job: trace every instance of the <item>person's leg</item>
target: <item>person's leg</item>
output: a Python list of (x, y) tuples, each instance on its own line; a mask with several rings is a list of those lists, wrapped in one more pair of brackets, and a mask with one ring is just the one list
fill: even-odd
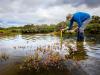
[(87, 24), (92, 20), (90, 18), (88, 19), (87, 20), (83, 22), (82, 26), (79, 28), (78, 29), (77, 40), (79, 41), (83, 41), (84, 39), (84, 29), (85, 29)]
[(80, 32), (84, 32), (84, 30), (89, 22), (91, 21), (91, 18), (90, 18), (86, 20), (85, 20), (80, 28)]
[(80, 28), (78, 28), (77, 35), (77, 41), (83, 41), (84, 39), (84, 32), (81, 32)]

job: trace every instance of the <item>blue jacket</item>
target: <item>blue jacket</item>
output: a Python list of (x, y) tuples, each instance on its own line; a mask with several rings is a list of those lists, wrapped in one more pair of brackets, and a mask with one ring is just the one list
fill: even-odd
[(71, 20), (70, 19), (69, 29), (71, 29), (73, 25), (73, 22), (77, 22), (79, 29), (81, 27), (83, 22), (91, 17), (90, 16), (88, 13), (80, 12), (76, 12), (78, 13), (73, 14), (73, 16)]

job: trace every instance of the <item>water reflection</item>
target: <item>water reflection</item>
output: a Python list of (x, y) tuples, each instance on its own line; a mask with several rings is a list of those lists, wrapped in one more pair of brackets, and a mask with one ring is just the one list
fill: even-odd
[[(87, 55), (86, 54), (84, 47), (84, 42), (78, 42), (74, 40), (65, 40), (68, 42), (63, 41), (62, 46), (62, 48), (60, 47), (61, 43), (60, 44), (61, 40), (59, 43), (55, 43), (51, 45), (47, 45), (43, 47), (39, 47), (36, 49), (34, 54), (32, 55), (34, 56), (29, 56), (25, 59), (23, 63), (21, 63), (19, 68), (21, 73), (23, 74), (25, 70), (26, 72), (26, 69), (29, 73), (30, 71), (37, 74), (40, 74), (41, 71), (44, 75), (47, 71), (48, 73), (50, 72), (55, 73), (52, 71), (56, 71), (57, 69), (57, 73), (60, 72), (64, 72), (62, 71), (66, 70), (66, 74), (69, 73), (73, 72), (73, 70), (74, 68), (76, 72), (72, 73), (73, 74), (78, 74), (76, 73), (77, 71), (80, 75), (82, 73), (83, 75), (87, 75), (83, 70), (81, 67), (77, 67), (80, 65), (76, 63), (76, 61), (85, 60)], [(80, 70), (81, 68), (81, 72)], [(71, 75), (70, 73), (69, 75)]]
[(70, 48), (70, 51), (68, 57), (71, 59), (76, 60), (79, 61), (77, 60), (82, 60), (86, 59), (86, 55), (87, 57), (86, 52), (84, 48), (84, 42), (83, 41), (79, 42), (77, 40), (76, 45), (76, 49), (74, 48), (75, 49)]
[(1, 62), (6, 61), (10, 58), (9, 57), (6, 53), (0, 53), (0, 60)]
[[(9, 70), (7, 70), (8, 67), (4, 66), (5, 71), (3, 74), (1, 70), (0, 69), (0, 74), (3, 75), (7, 75), (8, 71), (11, 72), (10, 70), (15, 68), (16, 69), (11, 71), (15, 73), (13, 74), (9, 73), (9, 75), (24, 75), (22, 74), (32, 75), (33, 73), (39, 75), (47, 75), (45, 74), (54, 75), (56, 72), (56, 74), (61, 75), (63, 74), (66, 75), (66, 74), (71, 75), (70, 73), (75, 71), (73, 69), (77, 69), (77, 72), (81, 74), (83, 70), (83, 69), (81, 69), (82, 71), (80, 73), (79, 69), (81, 68), (74, 65), (77, 61), (78, 65), (79, 66), (82, 61), (86, 61), (87, 63), (87, 59), (90, 63), (89, 59), (93, 57), (94, 58), (99, 59), (100, 57), (100, 45), (99, 41), (100, 39), (97, 37), (86, 37), (85, 41), (80, 41), (82, 42), (76, 41), (76, 37), (74, 37), (70, 36), (70, 38), (64, 37), (60, 38), (62, 37), (47, 35), (38, 34), (36, 35), (20, 35), (4, 37), (5, 36), (0, 37), (0, 61), (8, 62), (6, 61), (9, 60), (9, 63), (6, 63), (3, 65), (11, 65), (13, 62), (13, 65), (9, 67)], [(0, 66), (1, 68), (2, 63), (0, 62)], [(69, 67), (73, 68), (71, 71)], [(98, 61), (97, 65), (100, 63)], [(97, 60), (92, 59), (95, 61)], [(93, 66), (92, 70), (94, 68)], [(95, 68), (97, 69), (99, 67)], [(93, 62), (92, 64), (94, 64)], [(93, 39), (90, 39), (91, 38)], [(84, 68), (85, 70), (85, 67)]]

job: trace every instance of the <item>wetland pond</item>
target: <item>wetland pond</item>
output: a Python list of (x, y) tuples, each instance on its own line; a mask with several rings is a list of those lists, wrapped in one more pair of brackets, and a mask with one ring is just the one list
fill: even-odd
[(80, 42), (76, 41), (76, 37), (74, 36), (68, 35), (70, 36), (64, 36), (62, 39), (63, 39), (61, 42), (61, 39), (59, 36), (55, 36), (48, 34), (37, 34), (33, 35), (31, 34), (29, 35), (23, 35), (5, 36), (0, 36), (0, 75), (100, 75), (100, 35), (89, 35), (85, 36), (85, 40), (82, 42)]

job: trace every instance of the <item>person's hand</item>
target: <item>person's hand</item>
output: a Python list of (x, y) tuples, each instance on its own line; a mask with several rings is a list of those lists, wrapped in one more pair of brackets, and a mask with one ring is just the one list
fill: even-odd
[(67, 30), (67, 32), (72, 33), (75, 31), (73, 30)]
[(67, 28), (67, 32), (70, 32), (70, 30), (71, 29)]
[(71, 33), (76, 32), (74, 30), (70, 30)]
[(67, 32), (70, 32), (70, 30), (67, 30)]
[(66, 29), (61, 29), (61, 31), (64, 31)]

